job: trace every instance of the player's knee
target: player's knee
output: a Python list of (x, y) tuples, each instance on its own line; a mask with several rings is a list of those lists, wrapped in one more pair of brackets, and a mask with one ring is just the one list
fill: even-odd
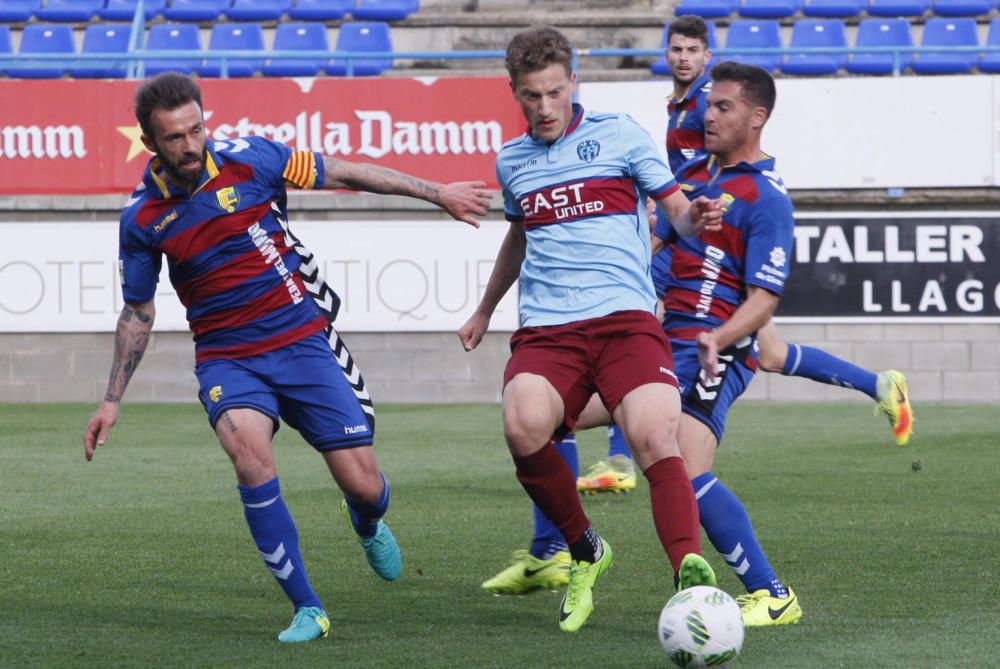
[(769, 373), (779, 373), (783, 371), (785, 359), (785, 355), (774, 354), (775, 352), (761, 348), (758, 361), (760, 368)]

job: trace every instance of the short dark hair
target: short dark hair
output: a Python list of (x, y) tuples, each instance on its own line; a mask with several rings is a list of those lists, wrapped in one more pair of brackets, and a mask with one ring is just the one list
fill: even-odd
[(709, 73), (713, 82), (729, 81), (736, 82), (742, 85), (744, 94), (754, 105), (765, 108), (770, 119), (776, 100), (776, 90), (773, 77), (765, 70), (756, 66), (730, 61), (726, 61), (713, 66)]
[(144, 134), (150, 137), (154, 137), (153, 129), (151, 123), (151, 116), (154, 110), (160, 110), (171, 111), (191, 102), (196, 102), (201, 110), (203, 109), (200, 87), (189, 77), (176, 72), (165, 72), (145, 80), (136, 90), (134, 96), (134, 112), (137, 120)]
[(709, 45), (708, 34), (708, 27), (701, 17), (693, 15), (684, 15), (671, 22), (668, 29), (668, 44), (671, 37), (676, 34), (690, 38), (699, 39), (707, 50)]
[(512, 38), (506, 49), (505, 66), (512, 80), (516, 80), (519, 75), (542, 70), (553, 64), (560, 64), (565, 68), (568, 75), (572, 73), (572, 48), (564, 35), (553, 27), (543, 26), (519, 33)]

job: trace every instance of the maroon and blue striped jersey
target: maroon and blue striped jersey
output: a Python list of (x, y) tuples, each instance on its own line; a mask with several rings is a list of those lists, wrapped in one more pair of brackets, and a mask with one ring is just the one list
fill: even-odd
[(665, 221), (658, 221), (655, 234), (669, 243), (672, 255), (666, 286), (664, 327), (671, 339), (693, 339), (697, 331), (714, 329), (727, 321), (746, 298), (747, 286), (757, 286), (780, 296), (787, 278), (793, 242), (793, 206), (781, 178), (774, 169), (774, 159), (768, 156), (752, 164), (743, 162), (730, 166), (720, 166), (716, 157), (706, 155), (686, 165), (679, 178), (682, 188), (690, 199), (703, 195), (710, 199), (721, 199), (724, 204), (721, 231), (704, 232), (695, 237), (682, 238), (676, 235)]
[(287, 219), (287, 187), (320, 188), (323, 183), (323, 167), (321, 154), (296, 150), (257, 136), (207, 143), (205, 173), (198, 188), (190, 195), (160, 177), (158, 157), (151, 160), (140, 185), (124, 207), (120, 222), (119, 264), (124, 302), (138, 305), (154, 298), (163, 256), (167, 258), (170, 281), (184, 307), (194, 337), (197, 362), (220, 358), (240, 358), (272, 351), (322, 330), (330, 323), (307, 292), (298, 271), (301, 259), (282, 227)]
[(707, 97), (713, 85), (708, 74), (704, 74), (693, 82), (684, 98), (671, 98), (668, 104), (668, 123), (666, 139), (668, 162), (672, 172), (678, 175), (683, 164), (706, 153), (704, 139), (704, 117), (708, 106)]

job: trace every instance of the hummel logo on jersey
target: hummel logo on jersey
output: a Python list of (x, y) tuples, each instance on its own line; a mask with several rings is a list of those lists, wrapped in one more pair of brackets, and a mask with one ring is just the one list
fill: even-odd
[(154, 232), (159, 232), (164, 229), (167, 225), (178, 218), (177, 210), (172, 210), (169, 214), (163, 218), (161, 222), (154, 226)]
[(676, 374), (671, 370), (667, 368), (660, 366), (659, 369), (660, 372), (668, 375), (676, 380), (677, 380)]
[(597, 140), (590, 139), (580, 142), (577, 146), (577, 153), (579, 158), (587, 163), (591, 163), (598, 157), (601, 148), (600, 144)]

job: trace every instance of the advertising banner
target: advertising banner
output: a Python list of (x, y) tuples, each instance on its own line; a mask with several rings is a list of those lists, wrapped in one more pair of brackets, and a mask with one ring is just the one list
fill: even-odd
[(908, 320), (1000, 321), (1000, 214), (979, 212), (902, 213), (897, 216), (870, 214), (797, 214), (791, 276), (778, 309), (782, 320), (803, 322), (862, 321), (904, 322)]
[[(507, 79), (500, 77), (407, 79), (241, 79), (200, 81), (209, 138), (223, 140), (245, 135), (262, 135), (298, 149), (307, 149), (352, 160), (375, 163), (437, 181), (482, 180), (496, 189), (494, 160), (503, 143), (524, 131), (523, 116), (511, 97)], [(132, 97), (137, 81), (51, 81), (7, 80), (0, 85), (0, 177), (0, 194), (64, 194), (130, 192), (139, 181), (149, 156), (140, 139), (141, 132), (132, 112)]]

